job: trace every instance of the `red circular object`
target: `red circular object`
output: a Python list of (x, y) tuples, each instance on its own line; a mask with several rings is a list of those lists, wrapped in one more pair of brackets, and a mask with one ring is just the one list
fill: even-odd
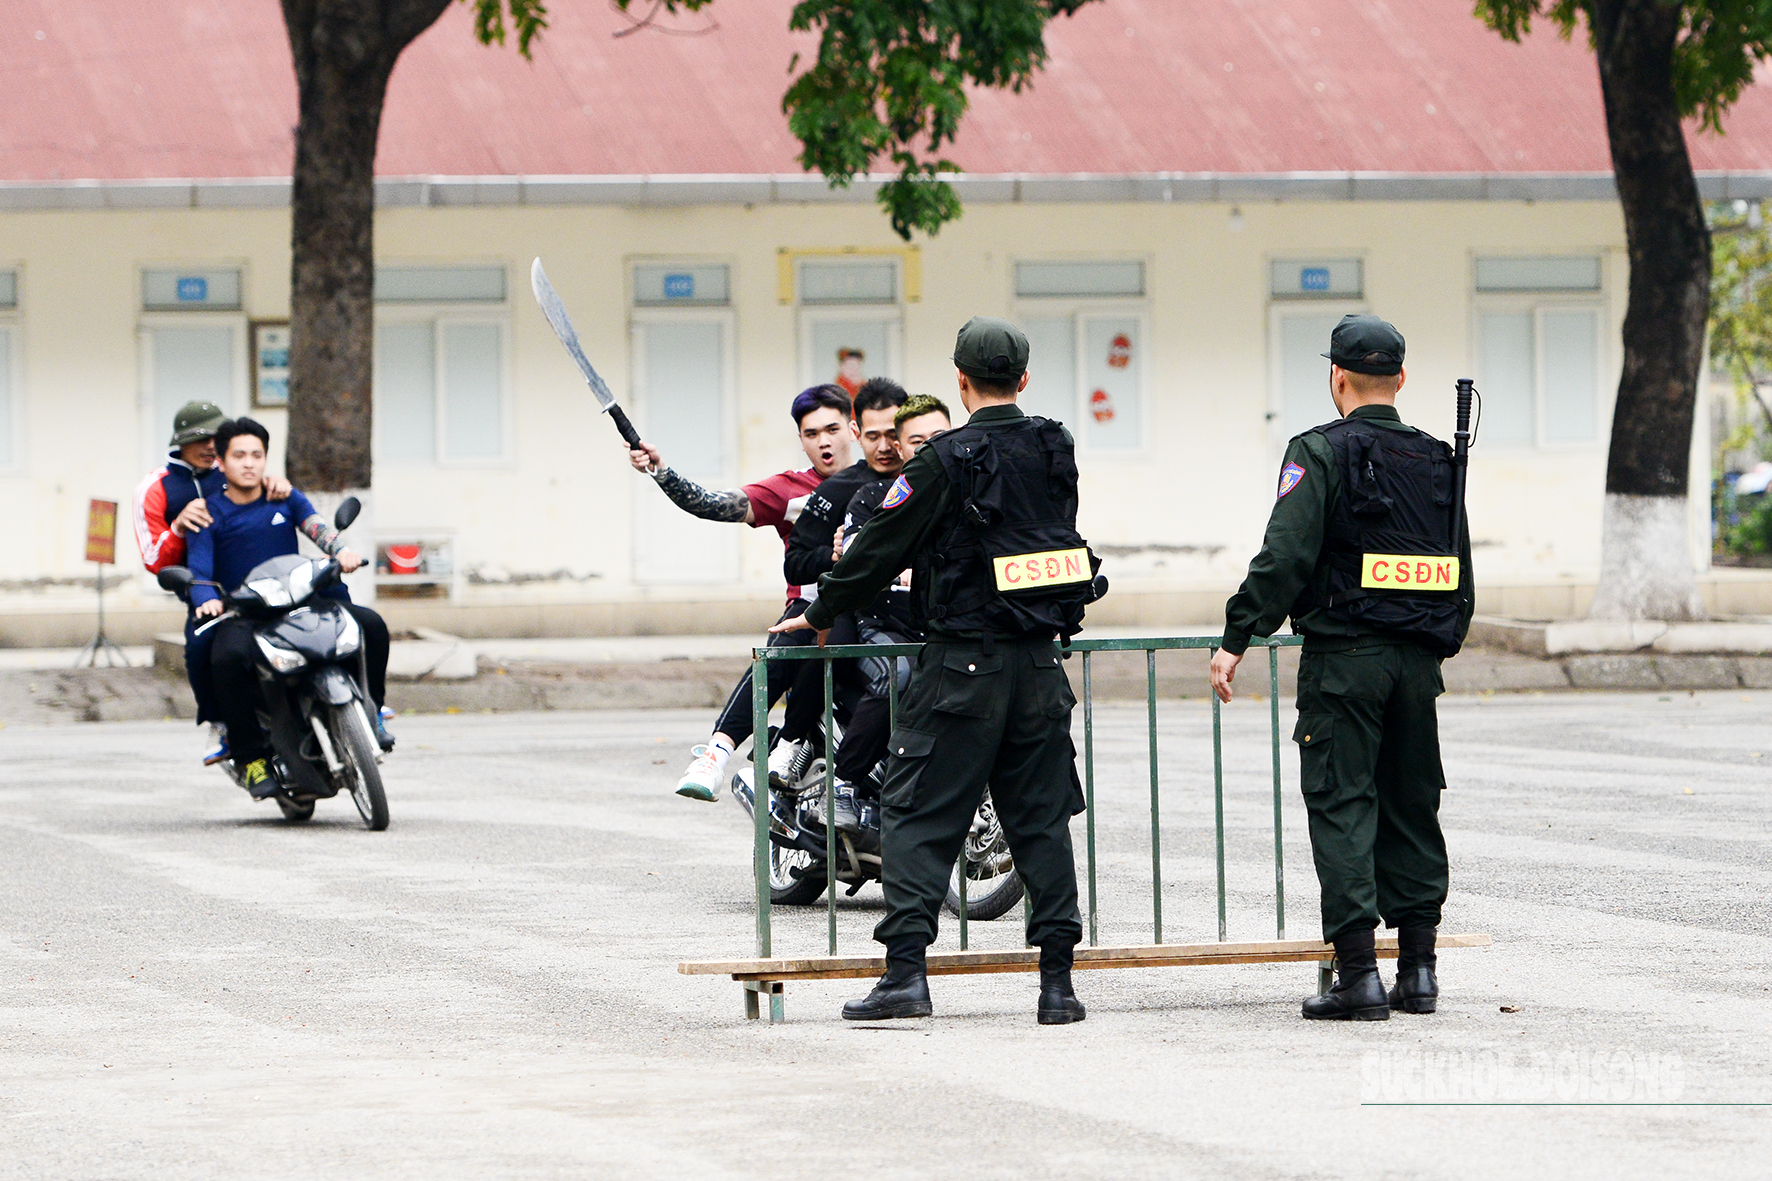
[(418, 573), (421, 564), (422, 546), (415, 544), (387, 546), (385, 551), (390, 573), (400, 575), (410, 575)]

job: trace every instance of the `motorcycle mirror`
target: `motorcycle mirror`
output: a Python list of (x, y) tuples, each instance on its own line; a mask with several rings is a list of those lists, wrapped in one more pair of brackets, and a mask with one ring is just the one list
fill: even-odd
[(159, 571), (157, 575), (158, 584), (163, 589), (176, 594), (184, 594), (194, 584), (194, 577), (188, 568), (181, 566), (169, 566)]
[(351, 496), (341, 502), (335, 513), (334, 525), (336, 530), (343, 532), (356, 520), (361, 511), (361, 502), (357, 497)]

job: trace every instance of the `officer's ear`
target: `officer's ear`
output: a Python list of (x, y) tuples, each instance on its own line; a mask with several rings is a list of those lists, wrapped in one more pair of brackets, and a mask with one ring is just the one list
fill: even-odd
[(1024, 371), (1016, 388), (1016, 392), (1018, 395), (1026, 389), (1029, 379), (1029, 373)]

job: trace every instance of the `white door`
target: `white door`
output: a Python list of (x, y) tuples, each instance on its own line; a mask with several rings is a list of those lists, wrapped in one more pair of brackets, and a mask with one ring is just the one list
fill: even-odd
[[(642, 436), (660, 451), (667, 465), (707, 489), (722, 490), (739, 486), (731, 462), (729, 399), (731, 367), (729, 321), (724, 317), (692, 317), (685, 315), (638, 321), (633, 328), (634, 411)], [(643, 484), (636, 489), (634, 507), (634, 580), (643, 584), (713, 584), (734, 582), (738, 575), (739, 532), (744, 526), (692, 518), (665, 497), (660, 490)]]
[(1331, 333), (1348, 308), (1315, 307), (1293, 310), (1275, 307), (1271, 359), (1273, 392), (1269, 408), (1279, 428), (1272, 435), (1281, 445), (1295, 435), (1338, 418), (1329, 390), (1329, 360), (1320, 354), (1328, 352)]

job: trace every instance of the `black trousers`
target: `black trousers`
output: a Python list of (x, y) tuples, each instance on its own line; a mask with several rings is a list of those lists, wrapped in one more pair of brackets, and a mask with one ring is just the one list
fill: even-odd
[(987, 785), (1032, 906), (1027, 939), (1038, 946), (1074, 946), (1082, 936), (1069, 820), (1084, 807), (1070, 732), (1070, 714), (1075, 702), (1054, 640), (996, 640), (990, 644), (930, 641), (918, 655), (892, 736), (883, 797), (883, 885), (889, 914), (875, 928), (875, 939), (886, 944), (912, 937), (933, 943), (951, 874)]
[[(816, 661), (772, 661), (766, 666), (768, 699), (771, 706), (793, 688), (789, 703), (790, 719), (809, 730), (816, 722), (817, 713), (815, 708), (811, 720), (792, 716), (798, 698), (804, 713), (804, 703), (820, 691), (815, 688), (812, 693), (801, 692), (798, 685), (802, 679), (815, 686), (822, 674)], [(736, 747), (751, 735), (753, 718), (752, 675), (747, 671), (735, 687), (718, 717), (713, 729), (730, 737)], [(767, 647), (796, 647), (816, 643), (816, 634), (809, 629), (772, 635), (767, 640)], [(780, 620), (784, 620), (803, 614), (808, 604), (805, 600), (790, 600)]]
[(1299, 719), (1294, 738), (1300, 748), (1302, 786), (1320, 891), (1324, 940), (1379, 926), (1437, 927), (1449, 887), (1448, 859), (1437, 811), (1445, 784), (1437, 732), (1436, 697), (1444, 691), (1439, 658), (1416, 645), (1405, 643), (1364, 645), (1350, 651), (1316, 652), (1307, 647), (1301, 659), (1297, 699)]
[(198, 628), (204, 621), (188, 614), (185, 629), (185, 647), (184, 652), (187, 676), (196, 703), (198, 724), (223, 720), (215, 706), (211, 684), (211, 659), (210, 654), (216, 628), (212, 627), (199, 633)]
[[(859, 662), (867, 684), (866, 692), (851, 711), (836, 755), (835, 770), (840, 779), (871, 793), (870, 774), (886, 755), (891, 726), (890, 709), (890, 681), (897, 679), (901, 693), (908, 688), (910, 662), (907, 658), (888, 659), (880, 656)], [(872, 644), (900, 644), (913, 642), (909, 637), (890, 630), (872, 616), (857, 616), (857, 632), (860, 642)]]
[[(785, 693), (788, 699), (780, 736), (785, 741), (799, 741), (819, 733), (822, 725), (823, 683), (823, 662), (814, 660), (772, 661), (767, 666), (768, 701), (772, 707)], [(714, 732), (728, 735), (736, 747), (751, 735), (753, 718), (752, 675), (747, 671), (733, 690), (714, 725)], [(850, 668), (854, 661), (838, 661), (834, 670), (834, 703), (836, 716), (845, 719), (866, 688)], [(806, 629), (770, 635), (766, 647), (800, 647), (817, 644), (816, 632)], [(833, 628), (828, 643), (849, 644), (858, 642), (852, 617), (844, 615)], [(809, 604), (804, 600), (792, 600), (781, 617), (781, 621), (803, 614)]]
[[(227, 724), (230, 755), (238, 765), (269, 755), (268, 739), (258, 721), (257, 709), (261, 701), (253, 621), (233, 617), (211, 628), (210, 660), (212, 692), (222, 720)], [(386, 624), (376, 611), (356, 604), (344, 604), (362, 630), (370, 694), (377, 708), (385, 703), (385, 684), (390, 640)]]

